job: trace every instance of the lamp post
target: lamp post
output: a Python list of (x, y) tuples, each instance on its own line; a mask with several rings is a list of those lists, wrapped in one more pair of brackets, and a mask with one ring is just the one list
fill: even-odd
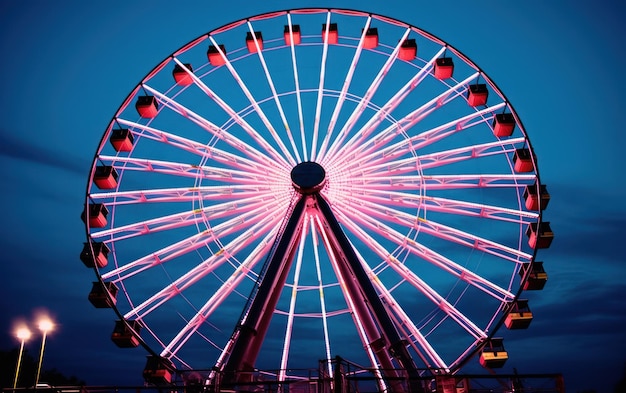
[(35, 382), (35, 388), (39, 381), (40, 374), (42, 363), (46, 339), (48, 332), (54, 328), (54, 324), (49, 318), (45, 317), (39, 320), (38, 325), (39, 330), (43, 333), (42, 337), (42, 341), (39, 359), (38, 365)]
[(31, 331), (27, 327), (23, 326), (16, 329), (16, 336), (21, 342), (16, 368), (15, 377), (13, 385), (13, 389), (16, 389), (19, 374), (25, 341), (31, 338)]

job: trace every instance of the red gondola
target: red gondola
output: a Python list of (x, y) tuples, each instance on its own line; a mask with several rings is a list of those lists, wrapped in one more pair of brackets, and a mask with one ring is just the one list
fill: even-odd
[(323, 40), (328, 42), (328, 44), (337, 44), (338, 42), (338, 31), (337, 24), (335, 23), (331, 23), (328, 27), (328, 37), (326, 37), (326, 24), (322, 24), (322, 38)]
[(111, 337), (112, 341), (119, 347), (124, 348), (137, 347), (139, 344), (139, 338), (138, 338), (141, 327), (139, 321), (133, 320), (125, 321), (121, 320), (117, 320), (115, 324), (114, 330)]
[(158, 103), (155, 96), (139, 96), (135, 106), (137, 111), (141, 117), (146, 118), (154, 118), (158, 113)]
[(436, 78), (441, 80), (451, 78), (454, 70), (454, 66), (453, 59), (449, 57), (444, 57), (436, 59), (434, 69), (434, 75)]
[(219, 50), (218, 51), (218, 47), (211, 45), (210, 45), (207, 52), (207, 57), (211, 65), (216, 66), (220, 66), (225, 64), (226, 62), (224, 58), (220, 53), (219, 51), (220, 50), (226, 57), (226, 50), (224, 45), (219, 45), (219, 46)]
[[(264, 47), (263, 46), (263, 40), (262, 33), (259, 31), (255, 32), (254, 33), (254, 37), (252, 33), (253, 32), (247, 32), (246, 35), (246, 45), (250, 53), (256, 53), (257, 51), (257, 43), (258, 45), (258, 49), (262, 51)], [(256, 44), (255, 41), (255, 37), (256, 39)]]
[(128, 152), (132, 150), (134, 139), (133, 135), (129, 129), (113, 129), (109, 140), (114, 149), (118, 152)]
[[(178, 64), (176, 64), (172, 73), (175, 80), (178, 85), (183, 86), (187, 86), (193, 84), (193, 79), (185, 69)], [(189, 70), (189, 71), (193, 72), (192, 65), (187, 63), (183, 66)]]
[(410, 61), (416, 58), (417, 52), (417, 45), (415, 39), (407, 39), (402, 42), (398, 55), (398, 58), (402, 60)]
[(474, 84), (469, 86), (467, 100), (468, 98), (468, 104), (473, 107), (479, 106), (486, 105), (487, 100), (488, 96), (488, 90), (486, 84)]
[(289, 46), (291, 45), (291, 38), (293, 35), (293, 44), (298, 46), (301, 42), (301, 37), (300, 26), (298, 25), (292, 25), (291, 28), (291, 32), (289, 25), (285, 25), (284, 28), (284, 36), (285, 44)]

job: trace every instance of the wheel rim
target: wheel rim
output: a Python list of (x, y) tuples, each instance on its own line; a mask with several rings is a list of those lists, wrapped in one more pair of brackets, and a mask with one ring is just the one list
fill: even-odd
[[(454, 48), (418, 28), (384, 17), (355, 11), (302, 9), (261, 15), (226, 25), (194, 40), (158, 65), (129, 95), (111, 121), (96, 152), (87, 191), (87, 204), (103, 204), (109, 210), (105, 226), (99, 227), (90, 219), (98, 215), (89, 210), (85, 221), (89, 246), (102, 241), (110, 250), (107, 266), (95, 267), (99, 282), (115, 283), (121, 291), (114, 308), (121, 319), (138, 322), (144, 328), (139, 338), (151, 353), (172, 359), (177, 368), (202, 369), (224, 361), (226, 346), (246, 304), (264, 260), (296, 195), (290, 174), (296, 164), (313, 160), (324, 169), (327, 181), (318, 192), (327, 199), (358, 255), (417, 364), (422, 367), (455, 372), (497, 331), (509, 306), (516, 300), (527, 277), (518, 277), (523, 267), (533, 264), (535, 251), (524, 239), (528, 225), (541, 222), (541, 213), (525, 209), (523, 193), (526, 186), (540, 187), (534, 153), (519, 118), (500, 90), (476, 65)], [(325, 246), (326, 234), (315, 213), (307, 214), (292, 269), (280, 297), (258, 361), (260, 369), (314, 368), (318, 360), (341, 354), (369, 367), (377, 363), (370, 350), (353, 351), (369, 342), (340, 283)], [(512, 113), (516, 128), (511, 136), (495, 136), (492, 122), (496, 113)], [(127, 127), (134, 137), (129, 152), (119, 151), (109, 143), (113, 131)], [(159, 108), (155, 117), (138, 116), (134, 105), (140, 95), (154, 96)], [(475, 83), (484, 83), (489, 94), (486, 105), (468, 106), (468, 89)], [(434, 76), (435, 61), (443, 56), (454, 59), (454, 77), (441, 80)], [(95, 182), (99, 166), (113, 166), (118, 176), (110, 190)], [(529, 167), (520, 174), (512, 156), (521, 147), (530, 150)], [(417, 58), (402, 60), (405, 39), (416, 39)], [(209, 45), (217, 48), (219, 65), (210, 64), (206, 52)], [(368, 28), (378, 28), (378, 45), (369, 42)], [(339, 25), (338, 44), (332, 44), (331, 22)], [(176, 84), (171, 73), (176, 65), (185, 82)], [(262, 31), (262, 38), (245, 42), (246, 33)], [(295, 24), (301, 27), (300, 43), (293, 33)], [(288, 27), (289, 46), (282, 30)]]

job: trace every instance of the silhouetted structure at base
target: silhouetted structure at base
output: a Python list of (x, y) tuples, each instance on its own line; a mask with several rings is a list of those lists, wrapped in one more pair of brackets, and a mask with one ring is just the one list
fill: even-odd
[[(19, 393), (100, 393), (104, 392), (129, 393), (146, 393), (166, 391), (170, 393), (233, 393), (237, 392), (288, 393), (367, 393), (380, 392), (380, 375), (376, 376), (371, 370), (366, 369), (337, 357), (330, 362), (333, 372), (329, 373), (329, 362), (321, 361), (319, 369), (297, 370), (289, 370), (293, 372), (301, 371), (298, 377), (291, 376), (281, 381), (278, 380), (279, 372), (257, 370), (247, 373), (246, 383), (222, 383), (220, 376), (209, 370), (199, 370), (178, 372), (171, 383), (157, 385), (149, 384), (142, 386), (68, 386), (62, 387), (2, 389), (2, 393), (14, 392)], [(426, 373), (415, 381), (401, 376), (408, 374), (402, 370), (395, 370), (401, 377), (396, 381), (408, 393), (414, 393), (413, 387), (417, 386), (429, 393), (477, 393), (481, 392), (500, 393), (565, 393), (563, 377), (559, 374), (455, 375), (444, 374), (433, 375), (434, 370), (422, 370)]]
[(389, 391), (393, 387), (394, 391), (410, 393), (422, 392), (437, 393), (460, 393), (485, 392), (530, 393), (534, 392), (561, 393), (565, 392), (562, 374), (554, 374), (470, 375), (451, 375), (442, 370), (419, 370), (419, 377), (411, 376), (406, 370), (396, 369), (393, 374), (398, 378), (390, 380), (390, 373), (363, 367), (339, 357), (329, 361), (321, 360), (317, 369), (288, 370), (287, 376), (281, 379), (280, 375), (286, 375), (278, 370), (260, 370), (236, 371), (237, 377), (213, 370), (180, 371), (173, 373), (170, 381), (157, 384), (154, 378), (146, 379), (147, 387), (165, 388), (172, 392), (197, 393), (241, 392), (322, 393), (363, 393)]

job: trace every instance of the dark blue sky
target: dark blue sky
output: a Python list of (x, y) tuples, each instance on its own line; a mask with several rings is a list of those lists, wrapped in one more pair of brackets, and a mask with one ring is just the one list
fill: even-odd
[[(112, 312), (94, 309), (86, 298), (94, 276), (78, 259), (85, 233), (80, 217), (90, 165), (104, 129), (127, 94), (158, 62), (190, 40), (225, 23), (268, 11), (330, 4), (307, 1), (152, 2), (4, 1), (0, 4), (0, 49), (3, 55), (0, 77), (0, 173), (4, 186), (0, 197), (4, 209), (0, 223), (2, 295), (0, 299), (0, 349), (17, 346), (11, 335), (12, 323), (19, 318), (30, 320), (38, 308), (48, 309), (60, 325), (49, 339), (44, 367), (79, 376), (91, 384), (138, 383), (145, 359), (142, 349), (125, 351), (116, 348), (109, 338), (115, 317)], [(523, 372), (564, 372), (569, 392), (594, 387), (607, 393), (621, 375), (626, 357), (625, 257), (621, 243), (626, 233), (626, 219), (623, 147), (626, 139), (622, 131), (626, 60), (623, 48), (625, 6), (581, 1), (530, 1), (518, 4), (494, 1), (402, 2), (359, 1), (358, 9), (399, 19), (435, 34), (459, 49), (489, 74), (513, 104), (522, 119), (538, 157), (542, 180), (548, 185), (552, 198), (546, 216), (557, 236), (551, 248), (541, 252), (550, 279), (545, 289), (530, 296), (535, 319), (530, 329), (506, 340), (511, 360), (506, 364)], [(356, 8), (351, 1), (336, 1), (332, 7)], [(28, 347), (33, 354), (39, 349), (36, 338)]]

